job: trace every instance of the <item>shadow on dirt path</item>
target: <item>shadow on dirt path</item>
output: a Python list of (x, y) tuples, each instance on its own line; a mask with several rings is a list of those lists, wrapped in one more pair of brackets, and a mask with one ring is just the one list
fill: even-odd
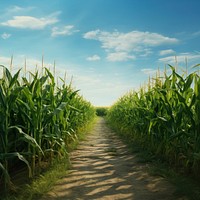
[(103, 118), (100, 118), (86, 140), (79, 145), (77, 150), (73, 151), (71, 154), (72, 169), (69, 174), (62, 178), (55, 186), (52, 191), (42, 198), (42, 200), (50, 200), (54, 199), (59, 200), (178, 200), (173, 195), (174, 189), (167, 181), (160, 177), (156, 177), (150, 176), (147, 172), (147, 165), (140, 163), (138, 163), (134, 155), (129, 153), (127, 148), (120, 140), (113, 131), (108, 128)]

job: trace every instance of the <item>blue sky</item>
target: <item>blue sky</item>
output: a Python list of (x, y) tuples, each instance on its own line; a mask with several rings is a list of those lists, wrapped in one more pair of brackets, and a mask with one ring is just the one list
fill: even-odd
[(10, 0), (8, 1), (0, 0), (1, 13), (0, 18), (0, 64), (10, 67), (10, 58), (13, 54), (13, 70), (20, 68), (24, 68), (25, 58), (27, 63), (27, 70), (33, 71), (41, 68), (42, 54), (44, 57), (44, 66), (53, 69), (53, 63), (56, 62), (56, 72), (57, 76), (64, 77), (65, 71), (67, 74), (67, 80), (70, 81), (72, 76), (73, 87), (80, 90), (80, 94), (94, 105), (99, 106), (111, 106), (120, 96), (133, 89), (137, 90), (147, 80), (149, 76), (153, 76), (159, 67), (162, 71), (166, 64), (170, 64), (175, 65), (175, 55), (179, 66), (185, 69), (186, 63), (185, 64), (186, 57), (189, 67), (200, 62), (200, 0), (83, 0)]

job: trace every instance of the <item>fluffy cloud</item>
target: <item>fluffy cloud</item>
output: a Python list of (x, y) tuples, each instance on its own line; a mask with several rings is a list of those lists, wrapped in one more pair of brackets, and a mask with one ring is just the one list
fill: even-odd
[[(157, 46), (168, 44), (175, 44), (179, 42), (178, 39), (174, 38), (167, 37), (157, 33), (145, 32), (137, 31), (133, 31), (126, 33), (121, 33), (117, 31), (111, 32), (101, 31), (98, 29), (93, 31), (88, 32), (83, 35), (83, 38), (87, 39), (96, 40), (100, 42), (101, 43), (101, 47), (107, 51), (111, 51), (111, 53), (113, 53), (108, 55), (108, 60), (114, 61), (113, 56), (118, 54), (118, 55), (123, 57), (125, 56), (125, 52), (127, 53), (134, 52), (134, 54), (143, 55), (147, 55), (147, 51), (146, 51), (148, 48), (148, 52), (151, 52), (151, 48)], [(129, 59), (133, 59), (133, 56), (126, 56), (125, 60)], [(120, 59), (116, 59), (116, 61), (120, 61), (122, 59), (118, 58)]]
[(198, 32), (195, 32), (191, 35), (196, 36), (200, 36), (200, 31), (196, 31)]
[(112, 62), (119, 61), (126, 61), (131, 59), (135, 59), (135, 56), (131, 55), (130, 55), (126, 52), (115, 52), (113, 53), (109, 53), (107, 57), (107, 60)]
[(86, 60), (91, 61), (97, 61), (101, 59), (98, 55), (92, 55), (94, 56), (87, 57)]
[(97, 35), (101, 33), (101, 32), (98, 28), (98, 30), (88, 32), (83, 35), (84, 38), (87, 39), (97, 39)]
[(160, 53), (158, 53), (162, 56), (165, 55), (174, 54), (175, 52), (175, 51), (171, 49), (169, 49), (165, 50), (160, 51)]
[(55, 27), (52, 28), (52, 32), (51, 35), (52, 37), (61, 36), (66, 36), (71, 35), (76, 32), (79, 32), (79, 30), (75, 30), (73, 25), (67, 25), (69, 26), (65, 26), (61, 28)]
[(17, 28), (26, 29), (42, 29), (49, 25), (55, 24), (59, 20), (56, 17), (56, 16), (51, 15), (53, 16), (42, 17), (44, 18), (38, 18), (30, 16), (14, 16), (13, 19), (9, 20), (5, 22), (1, 23), (1, 25), (6, 26)]
[(0, 64), (6, 66), (10, 65), (11, 59), (11, 57), (0, 56)]
[(22, 7), (14, 5), (12, 6), (10, 6), (6, 11), (6, 13), (10, 13), (11, 15), (11, 13), (22, 12), (26, 12), (31, 10), (35, 8), (33, 7)]
[(172, 63), (176, 62), (176, 60), (180, 63), (185, 63), (187, 58), (188, 61), (192, 61), (199, 60), (200, 58), (200, 54), (188, 53), (181, 53), (175, 56), (170, 56), (164, 57), (159, 59), (160, 62), (168, 63)]
[(136, 51), (141, 48), (145, 46), (150, 46), (148, 47), (154, 46), (158, 46), (164, 44), (173, 44), (178, 42), (179, 41), (175, 38), (171, 38), (155, 33), (146, 32), (134, 31), (126, 33), (121, 33), (117, 31), (113, 32), (113, 33), (101, 31), (99, 30), (94, 30), (96, 31), (92, 31), (85, 33), (83, 37), (86, 39), (92, 39), (100, 41), (102, 43), (102, 47), (106, 49), (113, 49), (116, 51)]
[(4, 40), (9, 38), (10, 36), (11, 38), (11, 34), (6, 33), (2, 33), (4, 34), (1, 34), (1, 36)]

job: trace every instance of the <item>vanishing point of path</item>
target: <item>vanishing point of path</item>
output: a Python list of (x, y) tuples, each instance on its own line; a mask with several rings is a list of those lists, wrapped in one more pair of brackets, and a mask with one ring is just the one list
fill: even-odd
[(147, 171), (148, 166), (143, 163), (139, 163), (134, 155), (129, 152), (127, 148), (111, 129), (106, 124), (103, 118), (100, 118), (89, 135), (87, 136), (86, 140), (81, 143), (76, 150), (71, 153), (71, 159), (72, 167), (71, 171), (56, 184), (52, 191), (41, 199), (45, 200), (121, 200), (180, 200), (184, 198), (176, 198), (173, 196), (174, 190), (173, 186), (169, 184), (166, 180), (160, 177), (150, 176)]

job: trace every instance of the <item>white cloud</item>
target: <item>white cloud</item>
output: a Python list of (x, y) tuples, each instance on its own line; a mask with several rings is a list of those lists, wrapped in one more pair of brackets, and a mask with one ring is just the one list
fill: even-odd
[(85, 33), (83, 37), (86, 39), (92, 39), (100, 41), (102, 43), (102, 47), (106, 49), (113, 49), (117, 51), (133, 51), (138, 48), (140, 49), (141, 47), (146, 46), (156, 46), (164, 44), (173, 44), (178, 42), (178, 39), (174, 38), (171, 38), (155, 33), (146, 32), (134, 31), (126, 33), (121, 33), (117, 31), (113, 32), (112, 33), (98, 30), (94, 30), (96, 31), (92, 31)]
[(11, 36), (11, 34), (6, 33), (2, 33), (4, 34), (1, 34), (1, 36), (4, 40), (10, 38)]
[(75, 30), (73, 25), (67, 25), (69, 26), (65, 26), (61, 28), (55, 27), (52, 28), (52, 32), (51, 35), (52, 37), (61, 36), (67, 36), (71, 35), (76, 32), (79, 32), (79, 30)]
[(17, 28), (26, 29), (42, 29), (49, 25), (51, 25), (57, 23), (58, 21), (57, 17), (55, 15), (51, 15), (46, 17), (40, 18), (38, 18), (30, 16), (14, 16), (13, 19), (9, 20), (5, 22), (1, 23), (1, 25), (6, 26)]
[(98, 29), (98, 30), (88, 32), (83, 35), (84, 38), (87, 39), (97, 39), (97, 35), (102, 32)]
[(115, 52), (113, 53), (109, 53), (107, 57), (107, 60), (112, 62), (119, 61), (126, 61), (131, 59), (135, 59), (135, 56), (131, 55), (130, 55), (126, 52)]
[(171, 49), (166, 49), (168, 50), (161, 50), (159, 54), (162, 56), (171, 54), (175, 54), (175, 51)]
[(9, 58), (10, 57), (0, 56), (0, 65), (6, 66), (10, 65), (11, 59), (11, 57)]
[(33, 7), (22, 7), (14, 5), (10, 7), (9, 7), (6, 12), (11, 14), (12, 13), (20, 12), (25, 11), (26, 11), (26, 12), (31, 10), (35, 8)]
[(92, 55), (94, 56), (87, 57), (86, 60), (91, 61), (97, 61), (101, 59), (100, 56), (96, 55)]
[(198, 32), (195, 32), (191, 35), (196, 36), (200, 36), (200, 31), (196, 31)]
[(153, 53), (153, 51), (149, 48), (143, 48), (141, 51), (142, 54), (140, 54), (141, 57), (145, 57)]
[(169, 63), (175, 63), (177, 59), (177, 62), (181, 63), (185, 63), (186, 62), (186, 58), (189, 62), (191, 61), (192, 62), (200, 59), (200, 54), (188, 53), (181, 53), (178, 55), (174, 56), (170, 56), (164, 57), (159, 59), (160, 62)]
[[(178, 39), (174, 38), (167, 37), (157, 33), (145, 32), (137, 31), (133, 31), (125, 33), (121, 33), (117, 31), (112, 32), (100, 31), (99, 29), (92, 31), (86, 32), (83, 36), (83, 38), (88, 39), (96, 40), (100, 42), (101, 43), (101, 47), (107, 51), (108, 52), (115, 53), (120, 52), (119, 55), (123, 56), (124, 52), (131, 53), (129, 52), (134, 52), (134, 54), (146, 56), (150, 53), (151, 53), (151, 48), (155, 46), (158, 46), (168, 44), (176, 44), (180, 41)], [(114, 60), (116, 60), (112, 59), (114, 54), (110, 54), (112, 55), (108, 55), (109, 60), (115, 61)], [(134, 57), (130, 56), (125, 58), (125, 60), (130, 59), (134, 59), (132, 58)], [(122, 59), (116, 59), (117, 60), (116, 61), (120, 61)], [(148, 48), (148, 53), (147, 51)]]

